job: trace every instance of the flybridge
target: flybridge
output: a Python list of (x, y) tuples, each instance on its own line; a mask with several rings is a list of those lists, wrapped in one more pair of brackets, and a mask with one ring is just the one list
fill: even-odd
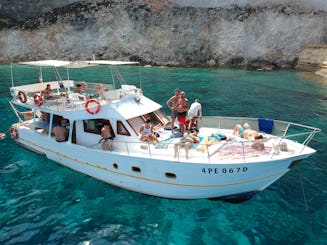
[[(53, 68), (57, 81), (63, 81), (63, 80), (59, 71), (58, 68), (62, 67), (63, 68), (67, 68), (67, 72), (68, 80), (70, 80), (69, 73), (68, 69), (79, 68), (89, 67), (96, 66), (107, 66), (111, 67), (111, 71), (113, 75), (118, 79), (121, 84), (126, 84), (119, 72), (115, 66), (134, 65), (138, 65), (140, 62), (126, 61), (103, 60), (70, 61), (66, 60), (39, 60), (37, 61), (19, 62), (18, 64), (20, 65), (35, 66), (40, 68), (39, 75), (39, 82), (42, 83), (43, 81), (43, 68), (48, 67)], [(11, 71), (12, 77), (12, 87), (14, 87), (13, 66)], [(113, 88), (115, 88), (115, 84), (113, 82)]]

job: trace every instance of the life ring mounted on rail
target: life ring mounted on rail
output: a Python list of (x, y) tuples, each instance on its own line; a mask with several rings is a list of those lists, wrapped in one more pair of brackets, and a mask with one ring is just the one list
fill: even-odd
[(26, 94), (22, 91), (19, 91), (18, 93), (18, 97), (21, 103), (26, 103), (27, 102), (27, 98)]
[(37, 93), (35, 93), (33, 97), (34, 99), (34, 104), (37, 106), (42, 106), (44, 102), (43, 96)]
[(19, 134), (17, 128), (15, 127), (11, 127), (10, 132), (12, 140), (13, 139), (18, 139), (19, 138)]
[(90, 99), (86, 101), (85, 106), (87, 112), (91, 114), (96, 114), (101, 110), (101, 106), (100, 102), (96, 99)]

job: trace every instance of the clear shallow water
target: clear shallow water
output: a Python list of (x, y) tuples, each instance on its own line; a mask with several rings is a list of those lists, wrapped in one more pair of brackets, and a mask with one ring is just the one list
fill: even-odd
[[(128, 82), (139, 86), (139, 72), (142, 77), (142, 85), (145, 95), (164, 105), (176, 86), (184, 90), (191, 101), (200, 96), (205, 115), (264, 117), (291, 121), (319, 127), (324, 130), (309, 144), (319, 152), (303, 162), (278, 181), (248, 202), (240, 204), (231, 204), (206, 200), (176, 201), (147, 196), (111, 186), (63, 167), (43, 157), (28, 151), (14, 144), (10, 137), (0, 141), (0, 244), (85, 244), (89, 243), (94, 244), (327, 244), (327, 170), (326, 166), (327, 126), (327, 81), (307, 73), (291, 71), (261, 72), (221, 69), (167, 68), (144, 68), (126, 67), (120, 70)], [(17, 120), (8, 103), (10, 99), (9, 88), (11, 83), (9, 66), (0, 66), (0, 132), (7, 132), (11, 124)], [(15, 68), (15, 80), (23, 79), (25, 83), (38, 80), (37, 70)], [(94, 73), (104, 67), (91, 68), (86, 80), (105, 82), (109, 79)], [(80, 71), (73, 70), (70, 78), (82, 79)], [(53, 79), (46, 70), (44, 76), (45, 81)]]

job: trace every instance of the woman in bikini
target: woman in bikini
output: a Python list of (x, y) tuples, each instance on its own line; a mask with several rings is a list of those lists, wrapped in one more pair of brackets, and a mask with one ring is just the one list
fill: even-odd
[(141, 133), (141, 137), (139, 138), (143, 141), (152, 142), (159, 142), (157, 138), (154, 134), (153, 132), (153, 128), (151, 124), (151, 120), (150, 119), (146, 119), (145, 123), (141, 126), (139, 132)]

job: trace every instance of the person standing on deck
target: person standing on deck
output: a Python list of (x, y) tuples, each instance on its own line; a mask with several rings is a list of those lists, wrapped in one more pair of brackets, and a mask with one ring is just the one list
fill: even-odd
[(201, 120), (202, 116), (202, 107), (200, 103), (200, 99), (198, 97), (191, 105), (189, 110), (188, 111), (188, 117), (192, 118), (195, 117), (199, 117)]
[(174, 91), (175, 94), (169, 99), (166, 103), (168, 107), (171, 111), (171, 131), (173, 134), (174, 130), (174, 123), (177, 117), (177, 104), (179, 99), (180, 91), (177, 87)]
[(189, 107), (189, 103), (187, 97), (186, 99), (186, 95), (184, 91), (183, 90), (180, 94), (177, 104), (177, 112), (178, 116), (177, 118), (179, 123), (180, 131), (180, 136), (183, 137), (184, 135), (185, 126), (187, 113)]

